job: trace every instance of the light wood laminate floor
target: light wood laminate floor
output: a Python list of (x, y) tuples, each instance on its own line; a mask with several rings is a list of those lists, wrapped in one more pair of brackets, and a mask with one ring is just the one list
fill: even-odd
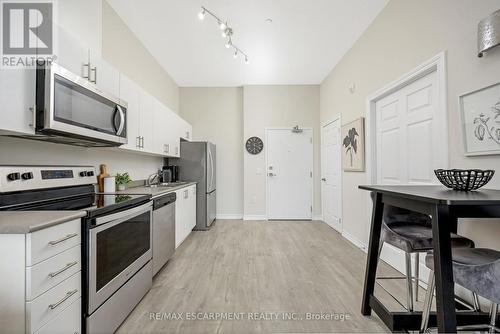
[[(177, 250), (175, 255), (154, 279), (153, 287), (119, 329), (118, 333), (307, 333), (386, 332), (388, 328), (375, 316), (365, 317), (360, 314), (360, 306), (365, 265), (366, 254), (347, 241), (337, 232), (323, 222), (277, 222), (221, 220), (208, 232), (193, 232)], [(386, 283), (394, 289), (393, 294), (405, 297), (403, 281), (393, 281)], [(331, 314), (336, 320), (307, 320), (307, 314)], [(212, 317), (234, 317), (234, 319), (221, 319), (193, 320), (192, 317)], [(380, 268), (384, 274), (396, 274), (393, 269), (384, 264)], [(398, 305), (387, 297), (387, 303), (398, 309)], [(348, 318), (339, 320), (343, 316)]]

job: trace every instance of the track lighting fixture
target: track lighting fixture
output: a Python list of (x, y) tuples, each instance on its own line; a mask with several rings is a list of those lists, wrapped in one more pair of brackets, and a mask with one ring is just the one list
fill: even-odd
[(228, 21), (220, 19), (217, 15), (202, 6), (201, 10), (198, 14), (198, 18), (203, 21), (207, 13), (216, 20), (219, 27), (221, 31), (221, 36), (228, 39), (225, 44), (225, 47), (229, 49), (232, 48), (234, 51), (233, 57), (236, 58), (238, 57), (238, 54), (242, 54), (244, 57), (245, 63), (249, 64), (248, 55), (244, 52), (237, 46), (233, 43), (232, 39), (233, 33), (233, 29), (228, 26)]

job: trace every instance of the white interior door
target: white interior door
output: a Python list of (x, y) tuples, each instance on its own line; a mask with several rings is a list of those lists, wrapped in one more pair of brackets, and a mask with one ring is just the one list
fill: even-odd
[(342, 231), (342, 225), (341, 212), (342, 208), (341, 177), (341, 152), (340, 123), (340, 118), (322, 127), (321, 140), (321, 163), (322, 177), (321, 181), (323, 220), (334, 229), (341, 233)]
[(312, 219), (312, 212), (313, 180), (312, 176), (313, 166), (313, 156), (312, 129), (305, 129), (299, 133), (292, 132), (291, 129), (266, 129), (267, 147), (266, 151), (267, 157), (267, 164), (266, 168), (267, 176), (267, 213), (268, 219), (293, 220), (308, 220)]
[(439, 183), (434, 176), (433, 170), (437, 168), (445, 168), (447, 160), (446, 141), (442, 139), (446, 134), (446, 124), (442, 124), (438, 102), (438, 86), (437, 73), (434, 71), (427, 75), (376, 102), (376, 133), (377, 141), (376, 145), (377, 179), (377, 184), (428, 184)]

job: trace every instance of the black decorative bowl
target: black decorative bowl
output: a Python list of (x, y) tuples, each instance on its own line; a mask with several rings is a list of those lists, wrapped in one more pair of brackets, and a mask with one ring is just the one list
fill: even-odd
[(495, 171), (493, 170), (485, 170), (473, 169), (469, 170), (453, 169), (448, 170), (442, 169), (438, 169), (434, 171), (434, 172), (439, 181), (444, 185), (449, 188), (456, 190), (465, 191), (469, 191), (478, 189), (482, 187), (488, 183), (494, 175)]

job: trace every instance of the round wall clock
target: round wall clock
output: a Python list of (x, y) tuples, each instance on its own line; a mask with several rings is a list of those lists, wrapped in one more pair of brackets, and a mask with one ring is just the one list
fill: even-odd
[(263, 147), (263, 142), (260, 138), (256, 137), (250, 137), (246, 142), (246, 149), (248, 152), (249, 153), (254, 155), (258, 154), (262, 151)]

